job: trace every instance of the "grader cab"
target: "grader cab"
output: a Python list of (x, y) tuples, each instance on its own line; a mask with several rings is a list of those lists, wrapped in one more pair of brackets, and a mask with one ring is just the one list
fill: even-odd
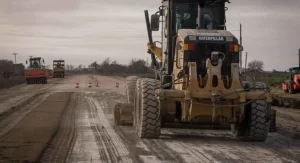
[[(239, 71), (239, 53), (242, 48), (238, 43), (237, 39), (233, 34), (226, 30), (226, 20), (225, 13), (228, 8), (224, 6), (229, 0), (163, 0), (158, 12), (151, 16), (151, 24), (147, 9), (145, 15), (149, 38), (148, 51), (152, 59), (152, 66), (155, 70), (156, 75), (156, 79), (140, 78), (133, 76), (126, 78), (127, 104), (118, 104), (115, 108), (115, 120), (117, 125), (121, 125), (130, 120), (135, 128), (139, 137), (144, 138), (155, 138), (159, 137), (162, 127), (174, 127), (187, 128), (190, 126), (209, 126), (215, 128), (225, 126), (232, 131), (235, 136), (244, 140), (255, 141), (265, 141), (268, 135), (270, 123), (272, 120), (271, 107), (272, 97), (265, 83), (258, 82), (254, 83), (241, 81), (241, 77)], [(160, 47), (152, 39), (152, 31), (157, 31), (161, 28), (162, 33)], [(248, 85), (247, 89), (244, 85)]]

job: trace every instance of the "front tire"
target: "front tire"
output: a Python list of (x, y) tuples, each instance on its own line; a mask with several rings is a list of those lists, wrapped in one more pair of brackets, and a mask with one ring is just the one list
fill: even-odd
[(250, 104), (251, 106), (246, 112), (247, 117), (246, 119), (245, 134), (243, 137), (244, 140), (249, 141), (265, 141), (267, 138), (269, 130), (270, 120), (269, 109), (270, 111), (269, 105), (266, 101), (262, 100), (256, 100)]
[(137, 102), (137, 109), (139, 113), (138, 117), (134, 117), (137, 118), (137, 125), (136, 127), (138, 136), (141, 138), (158, 138), (160, 134), (161, 130), (161, 119), (160, 114), (159, 103), (157, 99), (155, 94), (155, 90), (159, 88), (159, 84), (160, 82), (158, 80), (145, 78), (140, 80), (140, 89), (138, 93)]
[[(265, 141), (267, 138), (269, 132), (269, 128), (271, 119), (270, 117), (271, 107), (265, 100), (255, 100), (250, 103), (244, 106), (244, 115), (243, 122), (240, 123), (242, 124), (234, 124), (231, 126), (233, 134), (237, 137), (243, 140), (248, 141)], [(258, 91), (269, 91), (266, 89), (266, 84), (262, 82), (256, 82), (255, 84), (255, 88), (260, 88)], [(244, 82), (243, 85), (248, 84), (250, 89), (251, 88), (252, 88), (253, 83), (248, 82)], [(248, 91), (257, 91), (251, 89), (251, 90)]]

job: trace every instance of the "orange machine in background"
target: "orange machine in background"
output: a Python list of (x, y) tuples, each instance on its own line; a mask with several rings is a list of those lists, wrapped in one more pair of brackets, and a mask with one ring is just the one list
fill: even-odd
[(25, 69), (25, 73), (24, 75), (27, 82), (27, 84), (39, 84), (41, 83), (46, 84), (48, 79), (48, 71), (45, 66), (44, 64), (45, 62), (43, 61), (45, 60), (40, 57), (32, 57), (28, 60), (26, 60), (26, 64), (29, 64), (27, 68)]
[(294, 67), (289, 69), (289, 80), (285, 80), (282, 84), (282, 89), (286, 92), (291, 93), (295, 93), (299, 91), (300, 89), (300, 67)]

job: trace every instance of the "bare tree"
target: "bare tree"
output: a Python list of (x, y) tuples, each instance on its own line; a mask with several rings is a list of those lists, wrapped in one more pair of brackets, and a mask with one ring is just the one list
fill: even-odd
[(90, 65), (90, 68), (94, 68), (95, 69), (99, 68), (99, 64), (95, 61)]
[(258, 72), (262, 72), (264, 67), (264, 63), (262, 61), (258, 60), (254, 60), (248, 63), (248, 69), (251, 71)]
[(67, 64), (65, 67), (66, 70), (69, 71), (71, 70), (70, 65)]

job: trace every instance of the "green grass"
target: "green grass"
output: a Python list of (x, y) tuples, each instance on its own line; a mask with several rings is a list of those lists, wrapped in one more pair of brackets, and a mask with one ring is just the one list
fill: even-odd
[(282, 82), (288, 79), (289, 78), (285, 75), (275, 75), (270, 74), (266, 75), (260, 75), (255, 77), (256, 81), (260, 81), (265, 82), (268, 86), (273, 87), (281, 87)]

